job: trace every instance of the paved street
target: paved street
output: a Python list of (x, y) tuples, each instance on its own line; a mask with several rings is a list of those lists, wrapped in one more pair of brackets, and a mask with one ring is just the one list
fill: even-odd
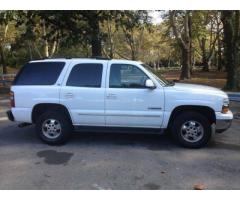
[[(226, 132), (216, 136), (206, 148), (194, 150), (182, 148), (172, 143), (172, 141), (165, 136), (153, 135), (146, 134), (138, 135), (130, 134), (76, 133), (72, 139), (65, 146), (49, 146), (43, 143), (36, 137), (33, 126), (22, 128), (18, 128), (16, 123), (13, 123), (6, 120), (5, 112), (8, 107), (8, 103), (3, 96), (0, 99), (0, 189), (193, 189), (194, 184), (202, 184), (208, 189), (240, 189), (240, 120), (235, 119), (230, 129)], [(240, 104), (232, 103), (231, 107), (234, 113), (240, 112)]]

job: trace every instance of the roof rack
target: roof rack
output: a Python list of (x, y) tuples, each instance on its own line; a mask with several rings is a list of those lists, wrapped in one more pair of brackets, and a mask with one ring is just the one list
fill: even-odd
[[(98, 56), (93, 56), (88, 58), (84, 57), (78, 57), (79, 59), (83, 58), (81, 59), (90, 59), (105, 60), (111, 60), (111, 58), (109, 58)], [(45, 57), (41, 59), (74, 59), (76, 58), (68, 57), (55, 57), (47, 58), (49, 57)]]
[(47, 59), (49, 60), (54, 59), (73, 59), (70, 57), (50, 57), (52, 58), (46, 57), (41, 58), (44, 60)]
[(89, 58), (100, 60), (111, 60), (111, 58), (109, 58), (98, 56), (93, 56)]

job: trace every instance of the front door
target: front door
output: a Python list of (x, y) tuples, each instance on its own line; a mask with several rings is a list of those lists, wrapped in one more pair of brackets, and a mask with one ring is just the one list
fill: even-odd
[(141, 127), (156, 128), (160, 128), (162, 123), (163, 117), (164, 95), (162, 87), (158, 87), (154, 89), (150, 89), (145, 87), (145, 81), (149, 78), (147, 74), (141, 69), (137, 66), (128, 64), (110, 64), (108, 71), (108, 82), (106, 90), (106, 94), (105, 98), (106, 104), (105, 108), (106, 120), (106, 126), (133, 127)]

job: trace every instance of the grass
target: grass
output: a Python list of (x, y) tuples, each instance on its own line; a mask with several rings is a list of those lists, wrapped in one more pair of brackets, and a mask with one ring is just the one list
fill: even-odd
[[(191, 79), (187, 80), (181, 80), (178, 82), (186, 83), (199, 84), (206, 85), (222, 89), (223, 88), (224, 88), (226, 81), (226, 72), (220, 72), (213, 70), (212, 70), (208, 72), (204, 72), (200, 70), (194, 70), (192, 75)], [(180, 74), (180, 68), (179, 70), (165, 71), (160, 71), (156, 72), (158, 73), (165, 77), (166, 79), (171, 80), (179, 80)]]

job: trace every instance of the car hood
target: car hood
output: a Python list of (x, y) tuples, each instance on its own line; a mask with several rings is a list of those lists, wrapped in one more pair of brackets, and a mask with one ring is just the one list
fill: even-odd
[(179, 83), (174, 83), (176, 84), (172, 87), (176, 90), (179, 91), (183, 91), (191, 93), (195, 93), (207, 95), (207, 94), (212, 95), (222, 96), (222, 97), (226, 98), (228, 97), (226, 93), (221, 90), (220, 89), (208, 86), (201, 85), (195, 84)]

